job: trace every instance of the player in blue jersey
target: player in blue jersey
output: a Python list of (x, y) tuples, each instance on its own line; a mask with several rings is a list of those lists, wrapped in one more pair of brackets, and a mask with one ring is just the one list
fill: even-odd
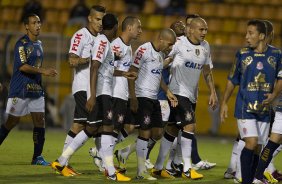
[(265, 42), (267, 32), (265, 22), (258, 20), (252, 20), (248, 22), (246, 38), (248, 46), (239, 50), (236, 55), (236, 60), (229, 75), (221, 107), (221, 118), (223, 122), (227, 115), (228, 108), (227, 103), (236, 85), (239, 86), (235, 107), (235, 116), (237, 119), (238, 127), (241, 137), (246, 143), (243, 149), (240, 157), (242, 174), (242, 184), (249, 184), (253, 182), (255, 170), (256, 170), (261, 149), (260, 145), (265, 144), (268, 135), (269, 127), (270, 114), (268, 106), (263, 105), (267, 94), (272, 92), (276, 78), (280, 84), (281, 74), (281, 51), (273, 47), (267, 45), (266, 40)]
[(6, 123), (1, 126), (0, 131), (0, 145), (5, 140), (12, 128), (13, 128), (19, 123), (20, 117), (30, 113), (31, 114), (34, 126), (33, 132), (34, 152), (31, 164), (34, 165), (42, 165), (47, 166), (50, 162), (45, 161), (41, 154), (42, 154), (45, 138), (45, 132), (44, 109), (45, 103), (44, 98), (44, 94), (41, 75), (49, 76), (53, 77), (57, 75), (57, 71), (52, 68), (46, 68), (42, 67), (43, 57), (43, 53), (42, 44), (38, 37), (40, 33), (41, 24), (40, 19), (36, 14), (29, 14), (24, 18), (24, 23), (27, 33), (17, 41), (14, 51), (14, 65), (12, 78), (10, 83), (10, 87), (6, 111), (9, 114)]

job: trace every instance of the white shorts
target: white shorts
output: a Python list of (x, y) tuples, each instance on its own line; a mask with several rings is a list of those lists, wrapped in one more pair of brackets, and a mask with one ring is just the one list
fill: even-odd
[(271, 132), (274, 133), (278, 134), (282, 134), (282, 112), (278, 112), (278, 110), (275, 114), (275, 117)]
[(7, 102), (6, 113), (15, 116), (24, 116), (30, 113), (31, 112), (45, 112), (45, 102), (44, 97), (36, 98), (37, 99), (27, 98), (23, 99), (15, 97), (16, 98), (9, 98)]
[(170, 108), (167, 100), (159, 100), (161, 108), (162, 117), (162, 121), (167, 122), (169, 118), (170, 112)]
[(237, 121), (239, 133), (240, 133), (241, 138), (254, 137), (258, 137), (258, 144), (263, 145), (265, 145), (266, 144), (269, 133), (270, 123), (258, 121), (255, 119), (238, 119)]

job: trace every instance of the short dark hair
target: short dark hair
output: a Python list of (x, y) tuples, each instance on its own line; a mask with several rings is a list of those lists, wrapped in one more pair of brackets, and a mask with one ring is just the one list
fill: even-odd
[(185, 21), (188, 22), (186, 21), (190, 18), (197, 18), (201, 16), (198, 14), (187, 14)]
[(246, 25), (250, 26), (251, 25), (256, 27), (258, 32), (267, 35), (267, 30), (265, 22), (261, 20), (255, 19), (248, 21), (248, 24)]
[(272, 22), (271, 22), (268, 20), (263, 20), (266, 26), (266, 31), (267, 29), (266, 35), (269, 36), (270, 36), (270, 35), (273, 31), (273, 26)]
[(103, 17), (102, 22), (103, 30), (111, 30), (114, 26), (118, 24), (118, 21), (117, 16), (116, 16), (113, 14), (109, 14), (111, 13), (107, 14)]
[(122, 31), (125, 31), (127, 27), (127, 26), (132, 25), (134, 24), (137, 19), (138, 21), (138, 18), (134, 16), (128, 16), (123, 20), (122, 25)]
[[(104, 13), (106, 12), (106, 8), (100, 5), (93, 5), (91, 8), (91, 10), (93, 10)], [(91, 12), (91, 11), (90, 10), (90, 12)]]
[(25, 15), (23, 21), (24, 25), (30, 24), (29, 23), (29, 18), (32, 17), (37, 17), (35, 16), (40, 17), (38, 15), (33, 13), (28, 13), (30, 14)]

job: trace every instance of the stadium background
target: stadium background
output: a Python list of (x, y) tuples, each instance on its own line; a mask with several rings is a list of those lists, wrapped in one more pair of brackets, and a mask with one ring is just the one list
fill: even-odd
[[(244, 45), (245, 32), (247, 21), (252, 18), (267, 19), (273, 22), (275, 33), (274, 45), (280, 48), (282, 34), (281, 30), (282, 12), (282, 2), (279, 0), (223, 0), (219, 1), (205, 0), (187, 0), (185, 9), (186, 13), (196, 13), (202, 16), (207, 21), (209, 29), (206, 39), (210, 43), (214, 65), (213, 71), (215, 82), (219, 87), (222, 94), (225, 87), (226, 78), (233, 61), (236, 50)], [(50, 79), (44, 78), (44, 84), (49, 95), (55, 99), (55, 105), (59, 108), (65, 96), (71, 93), (72, 71), (67, 62), (70, 36), (81, 27), (78, 25), (67, 26), (67, 22), (69, 17), (69, 12), (76, 2), (76, 0), (40, 0), (45, 12), (45, 18), (41, 30), (41, 34), (40, 38), (43, 42), (44, 56), (44, 65), (53, 66), (58, 70), (59, 74), (55, 79)], [(0, 81), (8, 81), (7, 74), (11, 74), (13, 61), (13, 48), (16, 41), (25, 31), (23, 26), (20, 22), (21, 13), (26, 0), (0, 0), (0, 63), (1, 67), (0, 72)], [(173, 15), (162, 15), (154, 13), (156, 6), (154, 0), (144, 0), (145, 4), (143, 10), (134, 15), (139, 17), (142, 23), (143, 31), (141, 38), (133, 44), (133, 50), (142, 43), (148, 41), (153, 40), (159, 29), (170, 26), (171, 23), (176, 20), (181, 20), (185, 21), (185, 16)], [(204, 82), (203, 77), (201, 77), (199, 95), (199, 99), (197, 105), (197, 132), (203, 134), (207, 133), (211, 125), (211, 120), (207, 108), (209, 94)], [(120, 22), (127, 15), (124, 0), (86, 0), (87, 5), (90, 7), (95, 4), (104, 5), (108, 12), (112, 12), (118, 15)], [(225, 124), (221, 125), (219, 133), (222, 135), (236, 135), (237, 126), (233, 116), (235, 96), (235, 92), (229, 102), (229, 116)], [(27, 117), (22, 120), (27, 124), (31, 120)]]

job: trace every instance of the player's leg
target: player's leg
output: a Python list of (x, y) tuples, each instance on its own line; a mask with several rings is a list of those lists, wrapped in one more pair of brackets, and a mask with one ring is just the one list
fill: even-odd
[(224, 174), (224, 178), (227, 179), (233, 179), (235, 175), (237, 167), (236, 166), (236, 161), (238, 157), (237, 158), (238, 152), (238, 145), (240, 138), (239, 134), (233, 144), (232, 152), (229, 165), (227, 169)]
[(241, 136), (245, 142), (245, 146), (242, 151), (241, 153), (240, 160), (241, 164), (242, 182), (244, 184), (248, 184), (252, 183), (253, 179), (253, 170), (252, 172), (253, 166), (253, 162), (256, 149), (257, 149), (259, 136), (259, 129), (258, 124), (256, 119), (237, 119), (238, 127)]
[(28, 100), (24, 100), (19, 98), (9, 98), (7, 102), (6, 112), (8, 115), (8, 117), (5, 123), (6, 124), (1, 125), (0, 132), (0, 146), (2, 143), (6, 138), (11, 130), (19, 123), (20, 117), (25, 115), (28, 114), (28, 110), (27, 106)]
[(273, 156), (273, 154), (278, 147), (279, 149), (279, 147), (282, 142), (282, 128), (281, 124), (282, 118), (282, 113), (280, 112), (276, 112), (275, 119), (272, 129), (272, 132), (269, 140), (267, 144), (264, 148), (260, 156), (259, 164), (258, 165), (255, 176), (256, 179), (261, 180), (263, 179), (263, 174), (266, 168), (269, 164)]

